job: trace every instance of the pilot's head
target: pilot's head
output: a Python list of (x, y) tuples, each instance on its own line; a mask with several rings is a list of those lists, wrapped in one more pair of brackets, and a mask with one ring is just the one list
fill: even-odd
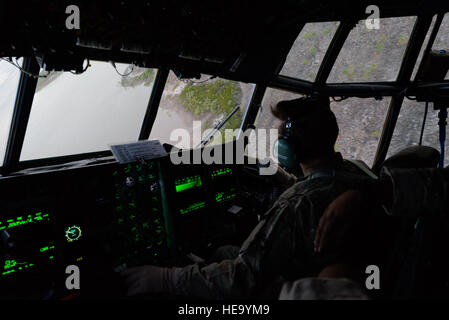
[(272, 113), (282, 121), (279, 128), (278, 153), (278, 158), (281, 165), (288, 168), (300, 165), (299, 163), (328, 156), (333, 156), (334, 152), (334, 147), (339, 131), (335, 115), (330, 109), (329, 97), (303, 97), (298, 99), (292, 100), (281, 101), (272, 107)]

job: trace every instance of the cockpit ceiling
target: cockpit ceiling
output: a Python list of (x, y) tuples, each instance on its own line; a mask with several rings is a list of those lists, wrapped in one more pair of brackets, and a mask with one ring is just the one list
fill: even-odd
[[(439, 13), (449, 11), (449, 2), (400, 0), (396, 1), (362, 1), (358, 0), (332, 1), (315, 0), (262, 2), (236, 0), (220, 1), (177, 0), (129, 1), (43, 1), (37, 0), (17, 1), (2, 1), (0, 5), (0, 27), (3, 32), (0, 47), (0, 56), (25, 56), (36, 55), (52, 61), (57, 65), (72, 64), (85, 59), (134, 63), (141, 66), (154, 68), (167, 67), (176, 70), (181, 76), (190, 77), (204, 73), (247, 82), (259, 82), (268, 81), (278, 73), (296, 37), (305, 23), (323, 21), (343, 21), (356, 22), (367, 17), (366, 6), (379, 5), (381, 17), (410, 16)], [(65, 13), (67, 5), (77, 5), (80, 10), (80, 29), (67, 30), (65, 23), (69, 14)]]

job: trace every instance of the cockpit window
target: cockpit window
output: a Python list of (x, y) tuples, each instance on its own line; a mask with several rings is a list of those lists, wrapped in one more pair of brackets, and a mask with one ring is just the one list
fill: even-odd
[[(420, 136), (421, 132), (425, 110), (425, 102), (421, 102), (405, 99), (402, 106), (388, 151), (387, 158), (408, 147), (419, 145)], [(429, 103), (423, 135), (422, 145), (433, 147), (440, 151), (438, 116), (438, 110), (434, 110), (433, 103)], [(445, 157), (445, 166), (449, 165), (449, 161), (448, 157)], [(449, 142), (447, 139), (445, 145), (446, 151), (449, 147)]]
[[(335, 150), (341, 153), (344, 158), (363, 160), (367, 165), (372, 165), (373, 163), (382, 129), (388, 109), (391, 98), (385, 96), (382, 100), (355, 98), (349, 98), (339, 102), (331, 101), (330, 107), (336, 116), (339, 128), (339, 135), (335, 146)], [(272, 115), (270, 109), (271, 106), (282, 100), (289, 100), (301, 97), (299, 94), (269, 88), (266, 93), (263, 100), (262, 105), (255, 122), (256, 128), (263, 129), (278, 128), (280, 121)]]
[(273, 116), (271, 109), (274, 105), (280, 101), (285, 100), (290, 100), (297, 99), (303, 96), (299, 94), (287, 91), (279, 90), (271, 88), (267, 88), (260, 108), (255, 122), (256, 129), (265, 129), (276, 128), (280, 125), (280, 120)]
[[(278, 129), (281, 121), (272, 115), (271, 108), (278, 102), (284, 100), (291, 100), (296, 99), (302, 97), (302, 95), (283, 90), (279, 90), (271, 88), (267, 88), (260, 108), (256, 118), (255, 125), (256, 129)], [(266, 147), (267, 153), (270, 149), (270, 140), (266, 138)], [(256, 154), (248, 154), (249, 156), (256, 157)], [(246, 150), (249, 152), (252, 150)]]
[(416, 17), (397, 17), (393, 18), (380, 18), (378, 29), (369, 29), (366, 24), (365, 20), (360, 21), (351, 31), (343, 46), (331, 72), (328, 79), (328, 83), (351, 82), (363, 82), (392, 81), (396, 80), (400, 67)]
[[(435, 50), (444, 50), (449, 53), (449, 36), (448, 32), (449, 26), (449, 13), (446, 13), (443, 19), (436, 38), (435, 39), (432, 49)], [(449, 78), (449, 73), (445, 75), (445, 79), (448, 80)]]
[(420, 135), (425, 108), (425, 104), (421, 102), (413, 101), (405, 99), (401, 107), (401, 110), (399, 115), (397, 121), (387, 155), (387, 158), (407, 147), (414, 146), (419, 144)]
[[(216, 78), (212, 78), (208, 75), (202, 75), (201, 79), (187, 80), (179, 80), (174, 73), (170, 71), (165, 87), (154, 124), (151, 131), (150, 140), (157, 139), (164, 143), (168, 143), (181, 148), (196, 148), (207, 133), (219, 123), (225, 120), (238, 105), (238, 110), (233, 114), (209, 144), (217, 144), (233, 140), (233, 135), (226, 135), (225, 129), (239, 129), (247, 108), (255, 85)], [(181, 132), (188, 134), (189, 139), (181, 138), (177, 134)], [(194, 136), (194, 127), (197, 131), (199, 135)]]
[(307, 23), (302, 30), (295, 41), (288, 55), (284, 65), (280, 73), (282, 75), (309, 81), (314, 81), (320, 65), (330, 43), (340, 22), (321, 22), (319, 23)]
[(117, 64), (117, 71), (110, 63), (91, 61), (91, 66), (83, 74), (75, 75), (69, 72), (51, 74), (46, 78), (39, 79), (34, 99), (21, 155), (21, 160), (27, 160), (107, 150), (110, 144), (131, 142), (137, 140), (153, 86), (156, 70), (133, 67), (131, 65)]
[(344, 158), (361, 160), (370, 166), (373, 164), (383, 126), (391, 99), (390, 97), (383, 97), (381, 101), (373, 98), (360, 98), (352, 97), (339, 102), (331, 101), (331, 108), (335, 115), (339, 126), (339, 135), (336, 142), (335, 150), (343, 155)]
[(418, 56), (416, 64), (415, 64), (413, 72), (411, 78), (413, 80), (417, 80), (415, 79), (421, 63), (422, 63), (422, 59), (426, 48), (430, 39), (430, 37), (434, 28), (437, 16), (435, 14), (432, 20), (432, 21), (425, 38), (421, 47), (420, 52)]
[[(20, 75), (19, 69), (8, 62), (4, 60), (0, 60), (0, 165), (4, 164), (3, 163), (7, 144), (16, 96)], [(23, 59), (19, 59), (17, 64), (21, 65)]]

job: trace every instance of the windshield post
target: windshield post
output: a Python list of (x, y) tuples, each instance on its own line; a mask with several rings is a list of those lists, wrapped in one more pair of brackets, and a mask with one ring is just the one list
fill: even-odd
[[(18, 166), (21, 152), (30, 114), (38, 79), (30, 76), (22, 71), (20, 77), (13, 114), (6, 150), (2, 171), (4, 173), (9, 173), (15, 170)], [(23, 63), (23, 69), (27, 72), (33, 74), (39, 74), (39, 65), (34, 57), (25, 57)]]

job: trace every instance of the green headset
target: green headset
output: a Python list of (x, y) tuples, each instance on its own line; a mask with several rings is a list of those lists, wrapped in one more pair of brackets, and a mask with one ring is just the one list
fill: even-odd
[(276, 152), (279, 163), (281, 166), (287, 169), (294, 169), (298, 167), (299, 163), (298, 148), (297, 141), (293, 142), (291, 138), (292, 126), (292, 121), (290, 117), (288, 117), (285, 126), (283, 134), (279, 136), (276, 145), (275, 143), (275, 148), (277, 148), (277, 152)]
[[(293, 139), (293, 126), (296, 125), (292, 116), (288, 116), (285, 123), (282, 134), (278, 138), (277, 142), (275, 145), (275, 153), (277, 150), (277, 157), (280, 165), (289, 171), (296, 171), (300, 170), (299, 163), (303, 154), (311, 151), (305, 144), (300, 141), (296, 135)], [(295, 102), (296, 106), (294, 110), (296, 115), (295, 118), (307, 117), (310, 112), (314, 112), (318, 108), (322, 108), (327, 104), (329, 107), (329, 101), (327, 97), (313, 96), (307, 96), (299, 99)], [(300, 130), (299, 126), (294, 130)]]

